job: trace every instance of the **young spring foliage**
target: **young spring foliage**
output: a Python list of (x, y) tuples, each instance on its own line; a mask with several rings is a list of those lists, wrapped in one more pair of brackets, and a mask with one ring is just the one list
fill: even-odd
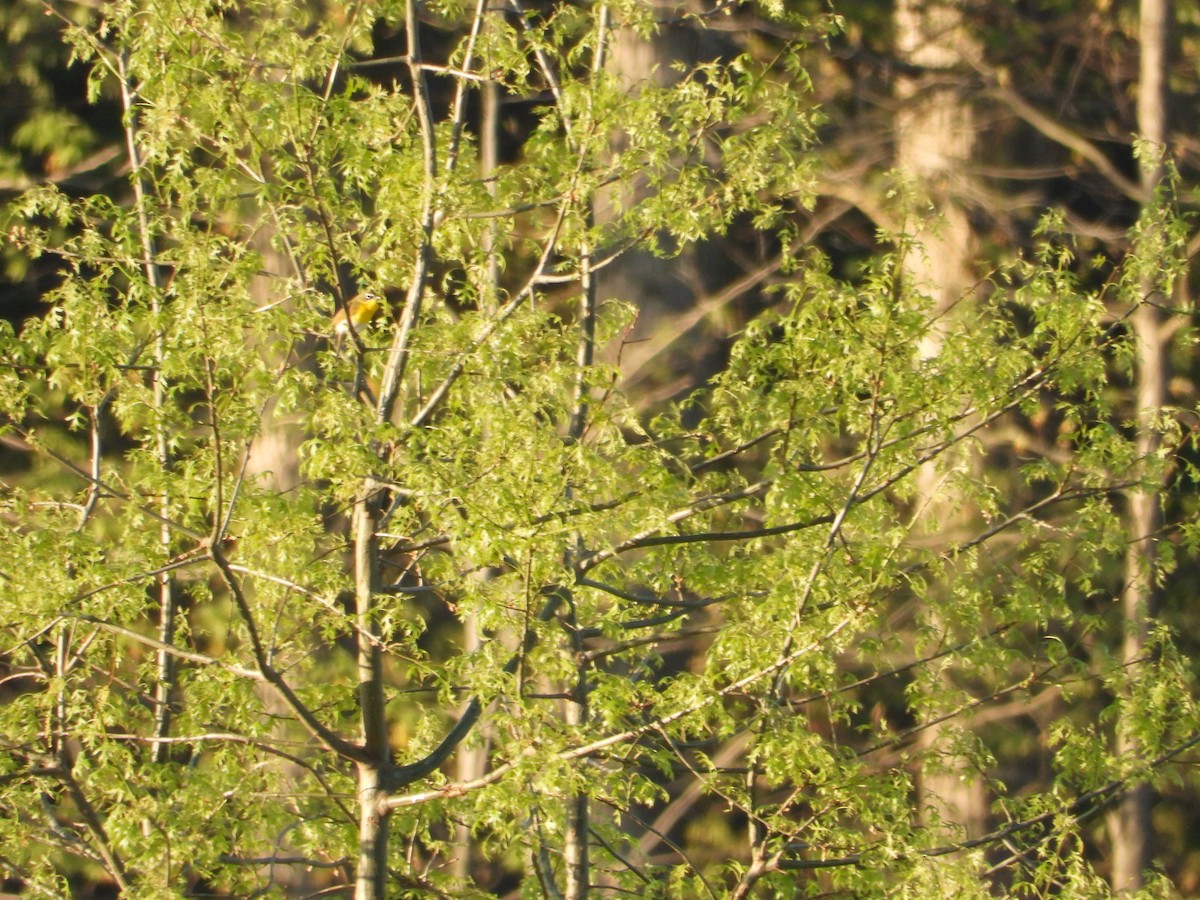
[[(1129, 780), (1148, 777), (1197, 732), (1191, 675), (1163, 629), (1151, 667), (1123, 672), (1104, 610), (1125, 544), (1116, 491), (1169, 463), (1180, 434), (1164, 413), (1162, 459), (1140, 460), (1111, 375), (1129, 347), (1105, 304), (1130, 295), (1149, 265), (1165, 280), (1180, 269), (1183, 239), (1168, 203), (1109, 285), (1082, 279), (1068, 243), (1048, 228), (1041, 252), (991, 271), (967, 314), (938, 318), (922, 287), (903, 278), (904, 234), (851, 279), (811, 248), (786, 261), (776, 288), (693, 397), (650, 414), (622, 385), (616, 360), (643, 296), (598, 300), (597, 279), (635, 248), (669, 256), (737, 226), (787, 247), (820, 176), (801, 50), (840, 24), (832, 15), (801, 22), (766, 4), (767, 35), (665, 78), (631, 83), (612, 61), (613, 43), (660, 29), (645, 4), (425, 6), (421, 12), (401, 4), (139, 2), (108, 5), (101, 19), (63, 30), (98, 97), (122, 99), (129, 147), (129, 191), (80, 196), (43, 186), (21, 196), (11, 237), (30, 257), (54, 256), (62, 273), (44, 316), (1, 334), (0, 423), (22, 461), (5, 469), (0, 511), (13, 533), (0, 549), (5, 704), (0, 709), (0, 867), (21, 884), (61, 893), (72, 880), (111, 880), (133, 896), (229, 895), (356, 884), (359, 897), (464, 896), (517, 886), (528, 897), (608, 888), (675, 897), (843, 891), (857, 896), (978, 893), (985, 849), (1028, 851), (1002, 878), (1040, 891), (1093, 884), (1082, 820)], [(960, 767), (987, 781), (1003, 824), (971, 853), (911, 799), (921, 767)], [(1047, 735), (972, 729), (975, 711), (1053, 690), (1086, 695)], [(387, 293), (385, 312), (339, 345), (329, 340), (329, 317), (360, 287)], [(485, 169), (482, 92), (495, 89), (512, 108), (502, 162)], [(1112, 758), (1108, 746), (1114, 695), (1136, 702), (1142, 759)], [(1048, 739), (1053, 775), (1006, 785), (998, 762), (1025, 764)], [(936, 472), (942, 528), (918, 487), (918, 472)], [(604, 188), (637, 182), (643, 189), (609, 201), (603, 222), (593, 212)], [(951, 723), (931, 749), (915, 739), (933, 721)], [(470, 749), (482, 760), (471, 774), (453, 764)], [(936, 328), (941, 352), (915, 351)], [(702, 32), (720, 11), (682, 23)], [(691, 802), (692, 825), (669, 814)]]

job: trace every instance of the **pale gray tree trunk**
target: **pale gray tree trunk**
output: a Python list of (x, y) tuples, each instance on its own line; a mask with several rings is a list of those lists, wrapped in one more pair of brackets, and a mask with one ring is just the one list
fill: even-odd
[[(455, 762), (456, 779), (460, 783), (470, 782), (484, 773), (486, 762), (486, 748), (477, 743), (464, 741), (457, 751)], [(455, 849), (452, 869), (455, 876), (465, 882), (472, 876), (475, 853), (474, 844), (469, 825), (463, 821), (455, 827)], [(463, 621), (462, 651), (465, 655), (478, 652), (482, 642), (475, 616), (469, 615)]]
[[(920, 359), (933, 361), (942, 353), (948, 312), (972, 291), (975, 237), (962, 199), (967, 187), (966, 167), (974, 151), (976, 125), (973, 107), (962, 92), (962, 74), (978, 50), (964, 26), (961, 4), (950, 0), (898, 0), (894, 16), (897, 52), (911, 72), (897, 81), (899, 106), (895, 124), (897, 169), (914, 183), (920, 197), (932, 207), (926, 215), (914, 214), (907, 230), (913, 242), (903, 257), (904, 274), (911, 287), (930, 295), (936, 322), (917, 348)], [(943, 772), (936, 766), (923, 770), (920, 782), (920, 809), (923, 817), (936, 817), (970, 837), (984, 833), (987, 807), (982, 782), (971, 773), (954, 768)], [(939, 472), (929, 463), (918, 471), (918, 487), (925, 517), (934, 530), (953, 527), (950, 498), (946, 497)], [(931, 752), (945, 741), (944, 728), (935, 725), (922, 733), (923, 748)]]
[[(1157, 533), (1163, 521), (1159, 492), (1156, 486), (1129, 491), (1127, 521), (1130, 539), (1126, 555), (1122, 601), (1125, 634), (1122, 651), (1123, 661), (1130, 673), (1144, 662), (1158, 599), (1154, 575)], [(1165, 401), (1170, 376), (1166, 352), (1167, 336), (1158, 283), (1146, 276), (1139, 286), (1141, 296), (1129, 320), (1135, 341), (1137, 372), (1135, 390), (1136, 414), (1139, 425), (1137, 446), (1138, 458), (1149, 459), (1158, 452), (1160, 440), (1154, 420)], [(1167, 138), (1167, 45), (1171, 15), (1170, 0), (1142, 0), (1140, 12), (1140, 64), (1137, 112), (1139, 136), (1162, 152)], [(1153, 800), (1151, 787), (1143, 782), (1131, 788), (1109, 818), (1112, 843), (1112, 884), (1115, 892), (1134, 892), (1144, 887), (1144, 873), (1153, 859), (1151, 811)], [(1127, 719), (1123, 717), (1117, 728), (1116, 748), (1119, 755), (1138, 757), (1144, 755)], [(1160, 163), (1143, 166), (1141, 184), (1148, 200), (1164, 175)]]
[[(299, 450), (306, 436), (298, 421), (284, 419), (277, 414), (276, 405), (273, 400), (264, 411), (261, 426), (251, 446), (246, 468), (247, 477), (256, 479), (261, 486), (281, 492), (293, 491), (300, 482)], [(292, 260), (272, 244), (272, 229), (260, 229), (251, 242), (263, 261), (264, 274), (251, 281), (251, 298), (258, 309), (291, 302), (280, 293), (296, 274)], [(297, 335), (291, 351), (291, 360), (271, 359), (269, 364), (280, 367), (298, 359), (307, 370), (315, 371), (314, 339)], [(247, 352), (262, 352), (256, 347), (248, 347)], [(331, 300), (328, 311), (332, 315), (333, 305)]]
[[(499, 165), (500, 111), (500, 91), (497, 83), (488, 81), (480, 90), (482, 110), (479, 141), (480, 175), (487, 185), (490, 193), (494, 194), (496, 189), (492, 176)], [(456, 777), (460, 784), (471, 781), (485, 773), (487, 749), (482, 743), (465, 740), (458, 749), (455, 760)], [(455, 876), (465, 882), (471, 877), (474, 859), (473, 842), (469, 826), (464, 822), (455, 827), (455, 853), (452, 867)], [(489, 311), (495, 311), (495, 291), (498, 291), (501, 272), (499, 255), (496, 251), (497, 229), (494, 223), (484, 234), (484, 247), (488, 254), (488, 278), (494, 290), (486, 302)], [(467, 655), (475, 654), (483, 644), (476, 616), (468, 613), (463, 619), (462, 652)], [(480, 574), (480, 578), (492, 577), (489, 570)]]
[[(300, 483), (300, 448), (307, 435), (298, 420), (278, 415), (274, 397), (264, 409), (258, 431), (249, 447), (245, 467), (245, 477), (254, 480), (260, 487), (283, 494), (295, 489)], [(290, 304), (285, 285), (294, 283), (299, 273), (290, 257), (275, 246), (273, 239), (277, 234), (270, 228), (262, 228), (255, 233), (251, 243), (263, 261), (262, 272), (250, 282), (250, 299), (258, 309)], [(256, 693), (264, 713), (276, 717), (275, 736), (282, 740), (287, 738), (290, 709), (275, 689), (267, 683), (258, 683)], [(298, 867), (280, 867), (273, 877), (288, 894), (301, 895), (319, 890), (323, 883), (316, 874)], [(266, 362), (278, 371), (289, 365), (299, 365), (315, 372), (315, 338), (296, 335), (286, 357), (269, 357)], [(294, 762), (279, 758), (271, 763), (277, 770), (296, 780), (305, 778), (304, 768)], [(247, 353), (268, 353), (262, 346), (247, 346)]]

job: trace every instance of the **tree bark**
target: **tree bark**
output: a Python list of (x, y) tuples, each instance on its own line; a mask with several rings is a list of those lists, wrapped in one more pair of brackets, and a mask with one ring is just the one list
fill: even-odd
[[(931, 295), (935, 323), (917, 347), (920, 359), (933, 360), (943, 351), (946, 315), (971, 289), (975, 239), (968, 215), (959, 200), (966, 183), (965, 165), (973, 154), (976, 129), (974, 111), (962, 94), (959, 74), (978, 51), (965, 29), (960, 4), (941, 0), (899, 0), (895, 12), (897, 54), (915, 73), (898, 79), (897, 92), (901, 105), (896, 118), (896, 160), (899, 171), (912, 180), (932, 207), (932, 213), (917, 218), (908, 229), (911, 242), (903, 257), (903, 273), (912, 288)], [(970, 773), (927, 768), (919, 782), (922, 818), (932, 813), (970, 838), (985, 832), (987, 806), (982, 783)], [(947, 498), (941, 495), (940, 474), (932, 464), (925, 464), (916, 475), (926, 517), (944, 530), (952, 513)], [(922, 747), (931, 753), (946, 741), (945, 729), (936, 725), (923, 731)]]
[[(499, 166), (500, 129), (500, 88), (494, 81), (488, 81), (480, 88), (481, 116), (479, 142), (479, 173), (490, 195), (495, 197), (497, 188), (493, 176)], [(492, 292), (485, 294), (487, 312), (494, 314), (501, 276), (500, 255), (497, 251), (499, 232), (498, 226), (493, 220), (483, 234), (483, 246), (487, 254), (487, 277)], [(464, 741), (458, 749), (455, 763), (457, 780), (464, 783), (471, 781), (484, 773), (487, 761), (487, 746)], [(455, 827), (455, 842), (456, 846), (453, 868), (454, 875), (465, 882), (470, 878), (474, 863), (473, 840), (469, 826), (464, 822)], [(463, 619), (462, 644), (463, 653), (469, 655), (478, 651), (483, 643), (476, 617), (469, 612)], [(479, 577), (492, 578), (492, 570), (484, 570)], [(487, 15), (498, 18), (499, 13), (493, 10)]]
[(356, 880), (356, 900), (382, 900), (386, 897), (389, 818), (379, 805), (391, 759), (386, 714), (386, 700), (383, 682), (382, 645), (374, 608), (374, 600), (377, 584), (377, 556), (375, 544), (378, 487), (372, 479), (367, 479), (353, 511), (353, 530), (355, 545), (355, 583), (356, 589), (359, 698), (363, 744), (367, 759), (358, 764), (359, 858)]
[[(698, 244), (682, 247), (670, 260), (645, 250), (631, 249), (597, 273), (599, 301), (617, 300), (634, 304), (638, 318), (619, 349), (622, 372), (632, 380), (625, 383), (626, 391), (635, 386), (648, 405), (689, 391), (704, 380), (714, 342), (712, 334), (705, 334), (703, 322), (688, 322), (700, 299), (728, 281), (732, 270), (724, 254)], [(615, 26), (606, 49), (606, 70), (618, 76), (625, 91), (636, 94), (644, 85), (670, 86), (683, 77), (676, 67), (681, 63), (689, 70), (698, 62), (716, 60), (730, 51), (723, 40), (709, 32), (678, 23), (664, 25), (651, 39), (644, 38), (631, 27)], [(648, 189), (643, 179), (632, 178), (598, 190), (593, 209), (596, 221), (604, 225), (645, 197)], [(656, 338), (680, 330), (691, 332), (690, 340), (677, 342), (664, 352)], [(662, 19), (678, 18), (678, 4), (664, 2), (656, 4)], [(626, 139), (618, 128), (611, 135), (612, 150), (620, 152)]]
[[(587, 791), (577, 791), (568, 798), (564, 847), (565, 885), (564, 900), (586, 900), (589, 892), (590, 866), (588, 842), (590, 813)], [(582, 672), (576, 688), (577, 695), (566, 702), (565, 724), (569, 727), (581, 728), (587, 721), (586, 693), (586, 677)]]
[[(1129, 493), (1127, 518), (1130, 540), (1126, 554), (1122, 606), (1124, 622), (1123, 661), (1130, 674), (1145, 663), (1149, 634), (1159, 600), (1153, 574), (1157, 557), (1155, 540), (1162, 523), (1161, 503), (1156, 485), (1139, 487)], [(1164, 317), (1160, 304), (1147, 301), (1163, 298), (1152, 278), (1146, 277), (1139, 286), (1140, 296), (1129, 320), (1137, 349), (1136, 415), (1138, 423), (1137, 453), (1140, 459), (1151, 459), (1158, 451), (1161, 442), (1154, 419), (1165, 402), (1169, 377)], [(1167, 44), (1171, 15), (1170, 0), (1142, 0), (1140, 12), (1140, 63), (1137, 111), (1139, 136), (1161, 154), (1167, 139)], [(1150, 785), (1141, 782), (1130, 789), (1109, 818), (1112, 841), (1112, 886), (1116, 892), (1135, 892), (1144, 886), (1144, 872), (1152, 863), (1152, 791)], [(1119, 756), (1136, 758), (1144, 755), (1129, 721), (1131, 711), (1127, 711), (1117, 726), (1116, 749)], [(1162, 160), (1143, 165), (1141, 181), (1144, 195), (1150, 199), (1163, 177)]]

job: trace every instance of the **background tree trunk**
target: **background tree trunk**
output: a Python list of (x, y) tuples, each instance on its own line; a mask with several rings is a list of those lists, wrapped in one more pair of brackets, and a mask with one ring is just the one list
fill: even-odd
[[(969, 217), (960, 200), (967, 182), (966, 166), (972, 155), (977, 127), (972, 107), (963, 95), (961, 72), (979, 51), (965, 29), (960, 3), (899, 0), (895, 11), (896, 47), (901, 60), (909, 66), (911, 74), (898, 79), (897, 92), (900, 103), (895, 125), (897, 166), (933, 208), (924, 214), (919, 205), (906, 231), (913, 244), (903, 258), (904, 275), (917, 289), (930, 294), (937, 322), (917, 348), (921, 359), (934, 360), (941, 354), (947, 313), (971, 291), (976, 243)], [(958, 827), (970, 838), (985, 831), (987, 805), (981, 781), (970, 772), (941, 770), (937, 763), (921, 772), (919, 805), (922, 815), (935, 811), (942, 820)], [(930, 528), (944, 531), (964, 514), (952, 512), (937, 466), (927, 462), (918, 473), (918, 490), (924, 518), (931, 521)], [(947, 743), (943, 726), (933, 726), (922, 732), (921, 746), (928, 751)]]
[[(703, 322), (683, 325), (703, 297), (727, 279), (729, 265), (724, 253), (707, 251), (702, 243), (688, 245), (670, 260), (638, 248), (625, 253), (598, 273), (598, 299), (627, 301), (636, 307), (638, 319), (621, 350), (622, 370), (627, 379), (626, 390), (637, 384), (648, 405), (685, 393), (702, 381), (717, 337)], [(634, 94), (647, 84), (666, 86), (680, 81), (679, 63), (686, 72), (699, 62), (717, 59), (730, 48), (720, 36), (682, 24), (666, 24), (649, 40), (619, 22), (608, 45), (606, 70), (618, 76), (625, 90)], [(632, 179), (599, 190), (594, 208), (597, 223), (606, 223), (642, 198), (647, 188), (644, 179)], [(678, 9), (672, 4), (657, 6), (663, 18), (678, 17)], [(621, 150), (624, 138), (618, 129), (611, 136), (614, 151)], [(680, 331), (689, 332), (687, 340), (661, 341), (662, 336), (680, 337)]]
[[(1127, 671), (1133, 674), (1146, 657), (1150, 629), (1159, 605), (1155, 580), (1156, 542), (1163, 519), (1158, 486), (1144, 486), (1129, 493), (1127, 519), (1130, 538), (1126, 557), (1122, 604), (1125, 631), (1122, 652)], [(1161, 445), (1156, 418), (1166, 399), (1169, 374), (1161, 287), (1151, 276), (1142, 277), (1130, 322), (1136, 346), (1135, 414), (1139, 429), (1137, 448), (1139, 459), (1148, 460), (1156, 455)], [(1140, 57), (1137, 113), (1139, 135), (1158, 154), (1164, 152), (1167, 138), (1167, 44), (1171, 14), (1169, 0), (1142, 0), (1139, 37)], [(1152, 864), (1152, 788), (1145, 782), (1132, 786), (1109, 818), (1113, 846), (1111, 883), (1117, 892), (1134, 892), (1145, 886), (1143, 872)], [(1130, 720), (1138, 713), (1127, 705), (1122, 721), (1118, 723), (1116, 748), (1119, 755), (1137, 758), (1143, 755)], [(1141, 184), (1149, 203), (1165, 172), (1159, 156), (1153, 162), (1143, 161)]]

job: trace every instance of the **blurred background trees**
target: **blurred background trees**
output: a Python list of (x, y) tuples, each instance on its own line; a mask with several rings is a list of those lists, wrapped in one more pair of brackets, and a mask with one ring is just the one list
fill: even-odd
[[(1193, 285), (1197, 12), (1160, 2), (511, 3), (148, 3), (23, 3), (6, 8), (1, 182), (5, 235), (0, 364), (0, 515), (12, 535), (0, 550), (0, 866), (7, 891), (30, 896), (710, 896), (1187, 893), (1196, 889), (1196, 695)], [(338, 343), (326, 332), (331, 315), (366, 288), (386, 294), (384, 314)]]

